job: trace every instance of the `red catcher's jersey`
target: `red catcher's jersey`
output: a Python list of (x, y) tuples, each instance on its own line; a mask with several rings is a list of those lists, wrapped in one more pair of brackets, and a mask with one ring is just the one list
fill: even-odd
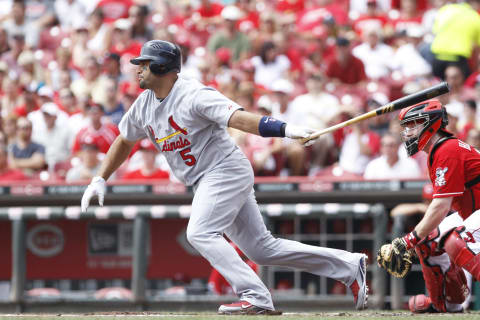
[(454, 197), (452, 205), (452, 209), (456, 211), (465, 219), (476, 209), (480, 208), (480, 182), (467, 190), (464, 184), (480, 176), (480, 153), (474, 148), (462, 141), (455, 138), (447, 140), (440, 145), (434, 152), (432, 164), (429, 163), (429, 171), (430, 177), (433, 187), (433, 198)]

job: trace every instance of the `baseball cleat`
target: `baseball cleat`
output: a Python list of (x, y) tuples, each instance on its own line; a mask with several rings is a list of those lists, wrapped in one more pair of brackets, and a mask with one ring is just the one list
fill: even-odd
[(437, 311), (438, 310), (434, 309), (433, 304), (430, 297), (422, 294), (410, 297), (408, 304), (409, 308), (409, 310), (413, 313), (436, 313)]
[(362, 310), (367, 308), (368, 292), (368, 287), (366, 282), (367, 260), (368, 259), (366, 255), (362, 255), (360, 259), (359, 267), (357, 275), (355, 281), (349, 286), (353, 294), (355, 306), (357, 310)]
[(280, 311), (270, 310), (255, 306), (250, 303), (246, 301), (241, 301), (234, 303), (221, 305), (218, 310), (218, 314), (227, 315), (280, 315), (283, 313)]
[[(408, 302), (409, 310), (413, 313), (440, 313), (433, 305), (432, 301), (430, 297), (423, 294), (421, 294), (410, 297)], [(461, 308), (457, 310), (447, 310), (448, 313), (462, 313), (464, 312), (463, 308)]]

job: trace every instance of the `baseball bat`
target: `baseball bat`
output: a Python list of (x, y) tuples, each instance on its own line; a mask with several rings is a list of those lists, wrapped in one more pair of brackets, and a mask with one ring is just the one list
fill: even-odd
[(319, 131), (315, 132), (308, 138), (299, 139), (303, 145), (310, 140), (318, 138), (322, 135), (364, 120), (387, 113), (395, 111), (421, 102), (441, 95), (449, 92), (449, 87), (447, 82), (444, 82), (398, 99), (391, 102), (376, 109), (363, 114)]

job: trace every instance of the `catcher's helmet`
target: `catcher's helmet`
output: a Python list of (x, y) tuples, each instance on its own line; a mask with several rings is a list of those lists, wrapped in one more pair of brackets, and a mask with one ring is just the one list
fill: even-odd
[(163, 75), (172, 71), (180, 72), (181, 68), (181, 49), (175, 44), (167, 41), (159, 40), (150, 40), (143, 45), (141, 51), (140, 56), (130, 60), (131, 63), (137, 65), (142, 61), (150, 61), (149, 66), (151, 72), (157, 75)]
[(412, 156), (424, 147), (436, 132), (445, 128), (448, 123), (448, 120), (446, 110), (438, 100), (431, 99), (403, 109), (399, 115), (400, 124), (404, 129), (401, 134), (402, 139), (405, 143), (408, 155)]

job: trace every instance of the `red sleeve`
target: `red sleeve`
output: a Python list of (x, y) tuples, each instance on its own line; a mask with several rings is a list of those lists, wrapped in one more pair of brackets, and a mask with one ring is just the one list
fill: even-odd
[(150, 178), (159, 179), (169, 179), (169, 173), (166, 171), (158, 169), (155, 173), (155, 174), (150, 177)]
[(208, 284), (214, 291), (214, 292), (218, 294), (222, 294), (224, 293), (222, 289), (229, 286), (228, 282), (224, 279), (224, 278), (216, 269), (212, 269), (212, 271), (209, 277)]
[(371, 151), (371, 155), (374, 155), (378, 153), (380, 149), (381, 141), (380, 136), (374, 132), (369, 132), (369, 136), (368, 143)]
[(356, 66), (358, 78), (359, 83), (361, 81), (367, 80), (367, 75), (366, 75), (364, 63), (359, 59), (355, 57), (352, 54), (352, 58), (353, 58), (355, 62), (354, 63), (358, 66)]
[(78, 132), (75, 138), (72, 148), (72, 153), (74, 154), (78, 152), (79, 150), (80, 152), (80, 133), (83, 131), (79, 131), (81, 132)]
[(464, 166), (462, 159), (462, 155), (463, 153), (461, 149), (458, 145), (458, 141), (457, 139), (445, 142), (443, 146), (436, 150), (433, 162), (430, 168), (430, 175), (433, 187), (433, 198), (449, 197), (462, 195), (464, 190), (465, 177)]
[(330, 78), (337, 76), (335, 74), (335, 64), (336, 60), (334, 59), (330, 59), (326, 62), (326, 66), (325, 75)]
[(466, 87), (474, 88), (477, 81), (477, 77), (479, 76), (480, 72), (478, 71), (477, 71), (473, 73), (465, 80), (464, 85)]
[(120, 134), (118, 127), (116, 125), (109, 123), (108, 126), (111, 131), (117, 136)]
[(126, 172), (122, 178), (123, 179), (131, 180), (132, 179), (141, 179), (143, 178), (140, 173), (140, 170), (136, 170), (132, 171)]

